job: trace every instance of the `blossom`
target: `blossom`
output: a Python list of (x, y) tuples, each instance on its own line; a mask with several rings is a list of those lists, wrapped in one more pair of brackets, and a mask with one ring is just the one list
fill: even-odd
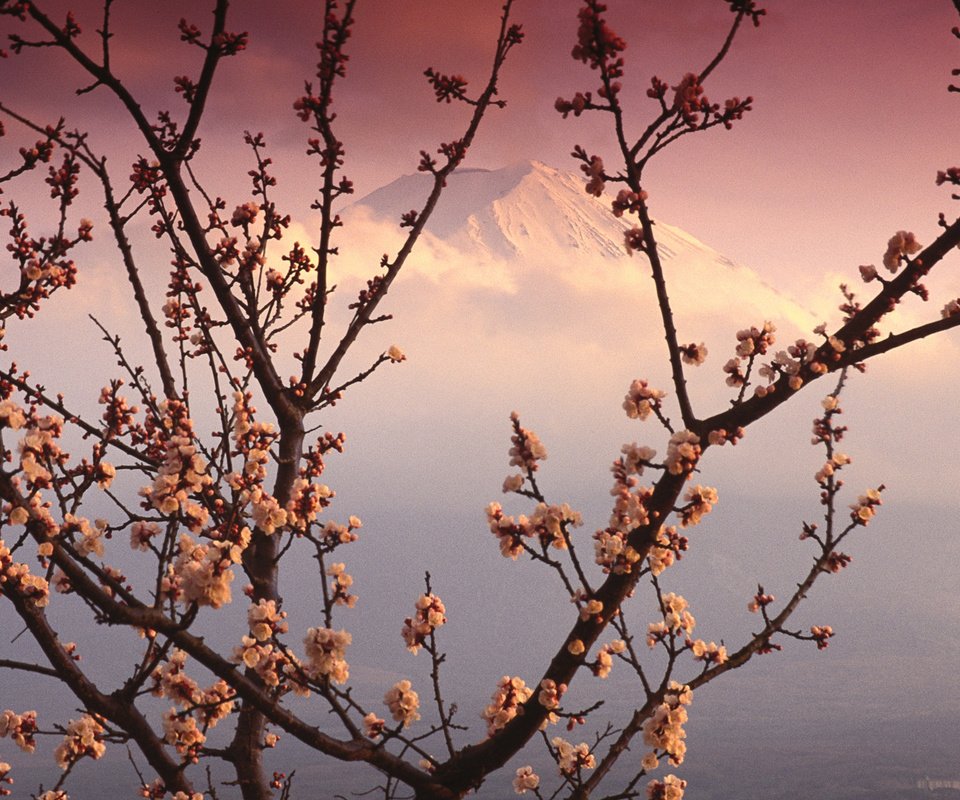
[(106, 748), (102, 741), (102, 737), (105, 731), (102, 725), (93, 717), (89, 715), (85, 715), (78, 720), (72, 720), (68, 723), (64, 739), (56, 749), (54, 755), (55, 760), (59, 767), (64, 770), (70, 767), (81, 758), (86, 756), (96, 760), (102, 757)]
[(404, 679), (396, 683), (384, 696), (384, 702), (388, 707), (394, 720), (401, 723), (405, 728), (421, 718), (418, 712), (419, 704), (419, 696), (412, 688), (411, 681)]
[(691, 473), (700, 457), (701, 449), (699, 444), (700, 438), (689, 430), (684, 429), (673, 434), (670, 439), (668, 445), (666, 461), (667, 468), (670, 473), (676, 475)]
[(240, 550), (228, 542), (211, 542), (207, 544), (196, 543), (186, 534), (182, 534), (178, 543), (179, 553), (172, 567), (175, 584), (185, 601), (219, 608), (231, 601), (230, 585), (234, 577), (231, 567), (240, 560)]
[(670, 762), (674, 765), (679, 765), (683, 762), (686, 750), (684, 724), (688, 718), (685, 706), (689, 705), (692, 700), (692, 692), (688, 686), (671, 681), (662, 702), (643, 724), (643, 739), (645, 744), (651, 747), (660, 749), (668, 755)]
[(283, 619), (287, 616), (285, 611), (278, 611), (275, 600), (260, 599), (257, 603), (251, 604), (248, 609), (248, 626), (253, 637), (259, 642), (267, 641), (276, 633), (283, 633), (287, 632), (287, 626)]
[(829, 644), (829, 640), (834, 634), (832, 627), (828, 625), (823, 626), (811, 626), (810, 631), (812, 639), (816, 641), (818, 650), (822, 650), (827, 648)]
[(553, 711), (559, 707), (559, 702), (560, 698), (566, 690), (567, 686), (566, 684), (557, 685), (555, 681), (551, 679), (543, 679), (540, 684), (540, 691), (538, 694), (538, 702), (549, 711)]
[(663, 391), (650, 387), (645, 379), (636, 379), (631, 384), (622, 406), (630, 419), (646, 420), (652, 412), (658, 412), (661, 406), (660, 401), (667, 395)]
[(686, 781), (679, 778), (672, 774), (665, 776), (663, 781), (654, 780), (648, 783), (646, 790), (648, 800), (682, 800), (687, 783)]
[(595, 765), (595, 758), (590, 751), (589, 745), (583, 742), (575, 746), (560, 737), (556, 737), (550, 742), (556, 750), (556, 758), (561, 775), (573, 776), (583, 769), (593, 769)]
[(375, 739), (381, 735), (385, 726), (385, 721), (374, 713), (370, 712), (364, 716), (363, 720), (364, 726), (364, 733), (368, 738)]
[(668, 628), (676, 632), (682, 630), (687, 633), (691, 632), (695, 625), (695, 620), (687, 609), (688, 605), (686, 599), (673, 592), (662, 595), (662, 609), (664, 621)]
[(533, 690), (525, 685), (524, 681), (518, 677), (503, 676), (500, 680), (490, 702), (481, 713), (482, 718), (487, 721), (487, 735), (492, 736), (517, 715), (522, 704), (526, 702), (533, 694)]
[(397, 363), (406, 360), (406, 356), (402, 350), (395, 344), (389, 347), (387, 353), (388, 359), (393, 363)]
[(9, 737), (23, 752), (32, 753), (36, 747), (35, 735), (37, 728), (36, 711), (27, 711), (18, 714), (8, 708), (0, 714), (0, 738)]
[(702, 661), (707, 664), (724, 664), (728, 659), (727, 651), (725, 647), (716, 645), (712, 640), (709, 644), (700, 639), (691, 642), (691, 650), (694, 656), (695, 660)]
[(718, 495), (716, 489), (697, 485), (687, 491), (685, 498), (689, 503), (680, 510), (681, 527), (686, 527), (698, 524), (703, 516), (709, 513), (718, 501)]
[(863, 495), (858, 498), (857, 502), (851, 505), (851, 518), (856, 524), (866, 526), (875, 515), (876, 511), (876, 507), (882, 504), (880, 492), (883, 488), (882, 486), (877, 489), (870, 489)]
[(706, 345), (702, 342), (698, 344), (693, 343), (679, 346), (682, 361), (687, 364), (697, 366), (703, 364), (708, 353)]
[(523, 794), (530, 790), (537, 789), (540, 782), (539, 776), (534, 772), (532, 766), (527, 766), (521, 767), (516, 770), (516, 775), (513, 781), (513, 787), (516, 794)]
[(409, 651), (416, 654), (435, 629), (443, 625), (446, 621), (444, 604), (438, 596), (431, 593), (420, 595), (415, 604), (415, 616), (405, 619), (402, 635)]
[(514, 431), (511, 437), (512, 446), (509, 451), (511, 466), (518, 466), (529, 472), (538, 470), (538, 462), (547, 459), (547, 451), (545, 446), (534, 432), (520, 426), (518, 413), (514, 411), (511, 415)]
[(344, 630), (337, 631), (327, 628), (312, 627), (308, 629), (304, 642), (307, 660), (306, 671), (312, 677), (323, 677), (339, 684), (343, 684), (349, 679), (349, 667), (345, 659), (345, 651), (352, 641), (352, 635)]
[(891, 272), (895, 273), (901, 263), (903, 257), (918, 253), (923, 246), (916, 239), (915, 235), (911, 232), (900, 230), (893, 235), (888, 242), (887, 249), (883, 257), (883, 265)]

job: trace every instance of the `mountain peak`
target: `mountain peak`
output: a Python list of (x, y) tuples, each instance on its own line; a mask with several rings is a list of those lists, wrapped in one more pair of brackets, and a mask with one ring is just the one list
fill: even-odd
[[(458, 248), (469, 248), (479, 255), (508, 260), (519, 257), (540, 259), (575, 253), (579, 258), (595, 256), (604, 260), (627, 259), (622, 237), (630, 223), (612, 216), (608, 198), (596, 198), (586, 193), (582, 176), (555, 168), (538, 161), (522, 161), (497, 169), (468, 168), (459, 170), (450, 177), (444, 194), (425, 228), (431, 235)], [(422, 172), (404, 176), (369, 194), (353, 205), (377, 219), (399, 221), (401, 215), (417, 205), (429, 191), (430, 177)], [(733, 266), (730, 261), (682, 230), (659, 222), (661, 257), (668, 262), (678, 251), (693, 248), (724, 266)]]

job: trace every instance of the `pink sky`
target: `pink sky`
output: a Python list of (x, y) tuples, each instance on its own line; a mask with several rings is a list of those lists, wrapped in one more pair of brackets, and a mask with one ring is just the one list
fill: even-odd
[[(847, 271), (879, 257), (890, 234), (900, 228), (914, 229), (923, 242), (935, 235), (936, 213), (949, 207), (946, 193), (932, 184), (936, 170), (952, 164), (955, 135), (951, 110), (960, 100), (945, 92), (952, 66), (960, 62), (960, 46), (949, 32), (957, 17), (949, 2), (807, 0), (800, 2), (772, 1), (760, 29), (744, 28), (728, 60), (707, 85), (707, 95), (718, 102), (733, 94), (755, 96), (755, 110), (731, 132), (716, 130), (680, 143), (651, 166), (647, 182), (654, 213), (691, 231), (730, 256), (798, 289), (812, 289), (826, 270)], [(501, 0), (363, 0), (358, 4), (348, 77), (336, 99), (348, 158), (347, 171), (361, 195), (415, 168), (417, 152), (457, 135), (464, 110), (435, 104), (421, 74), (426, 66), (463, 74), (480, 85), (490, 58)], [(224, 64), (203, 133), (210, 153), (222, 160), (244, 158), (240, 138), (244, 127), (266, 132), (295, 216), (309, 203), (311, 186), (298, 155), (307, 131), (292, 114), (291, 104), (312, 67), (321, 3), (288, 0), (266, 15), (261, 4), (236, 2), (232, 27), (251, 31), (249, 51)], [(555, 166), (575, 168), (567, 153), (577, 142), (613, 161), (606, 118), (562, 120), (552, 107), (557, 96), (596, 88), (594, 75), (569, 55), (575, 34), (578, 0), (517, 0), (515, 17), (524, 24), (528, 39), (508, 63), (501, 86), (509, 107), (490, 116), (466, 166), (498, 167), (522, 159), (538, 159)], [(653, 107), (643, 94), (651, 74), (672, 82), (709, 61), (731, 16), (721, 1), (679, 0), (670, 3), (610, 1), (609, 23), (628, 40), (625, 102), (634, 131), (640, 129)], [(172, 76), (196, 71), (197, 54), (177, 42), (176, 20), (183, 14), (203, 27), (210, 15), (181, 0), (152, 8), (116, 5), (116, 70), (155, 108), (183, 109), (172, 92)], [(121, 113), (104, 91), (77, 100), (70, 95), (83, 81), (69, 72), (45, 76), (34, 67), (43, 56), (32, 53), (2, 64), (7, 101), (45, 119), (64, 109), (76, 121), (92, 107), (111, 130), (103, 148), (113, 148)], [(75, 8), (93, 49), (98, 2), (56, 3)]]

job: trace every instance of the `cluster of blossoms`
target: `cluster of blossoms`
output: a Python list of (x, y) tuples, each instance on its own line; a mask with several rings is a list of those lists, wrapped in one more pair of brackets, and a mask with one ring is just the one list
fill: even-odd
[(65, 737), (54, 753), (55, 761), (61, 769), (67, 769), (84, 757), (89, 757), (96, 761), (102, 757), (106, 749), (102, 739), (106, 729), (93, 717), (89, 715), (85, 715), (77, 720), (71, 720), (67, 725)]
[(901, 230), (896, 232), (890, 239), (883, 257), (883, 264), (891, 273), (895, 273), (901, 264), (903, 258), (913, 255), (921, 250), (922, 246), (916, 239), (914, 233)]
[(701, 521), (702, 517), (709, 513), (718, 501), (718, 495), (716, 489), (697, 485), (687, 491), (685, 498), (689, 503), (679, 510), (681, 527), (688, 527), (696, 525)]
[(487, 723), (487, 735), (492, 736), (507, 725), (517, 714), (522, 704), (532, 696), (533, 690), (526, 686), (524, 681), (518, 677), (503, 676), (498, 683), (497, 689), (491, 699), (491, 703), (485, 707), (481, 715)]
[(581, 169), (588, 178), (585, 188), (586, 192), (591, 195), (597, 197), (601, 197), (605, 189), (604, 174), (604, 165), (602, 160), (599, 156), (593, 155), (585, 164), (581, 165)]
[[(772, 383), (782, 374), (789, 376), (789, 385), (792, 390), (797, 391), (803, 386), (803, 379), (799, 374), (802, 366), (807, 365), (814, 373), (824, 373), (828, 367), (815, 359), (817, 348), (813, 343), (801, 338), (797, 340), (785, 350), (778, 351), (770, 363), (762, 366), (758, 373)], [(829, 337), (828, 341), (836, 353), (842, 352), (845, 346), (837, 337)], [(758, 387), (758, 392), (762, 394), (769, 390), (765, 387)]]
[(613, 656), (622, 653), (626, 650), (626, 644), (623, 640), (617, 639), (604, 645), (597, 651), (596, 660), (590, 667), (594, 675), (602, 679), (607, 678), (612, 670)]
[(834, 634), (832, 627), (828, 625), (823, 626), (811, 626), (810, 631), (811, 636), (816, 643), (819, 650), (826, 649), (829, 644), (829, 640)]
[(131, 526), (130, 533), (130, 547), (135, 550), (146, 551), (150, 548), (152, 540), (160, 533), (160, 528), (156, 523), (148, 521), (137, 521)]
[(206, 740), (206, 736), (198, 725), (196, 718), (185, 712), (178, 712), (176, 708), (172, 708), (164, 712), (162, 719), (164, 734), (164, 740), (175, 748), (178, 753), (195, 763), (199, 760), (199, 750)]
[(48, 466), (62, 461), (65, 456), (57, 443), (63, 432), (63, 419), (55, 414), (42, 417), (28, 417), (26, 423), (27, 433), (19, 443), (20, 465), (24, 477), (32, 488), (41, 489), (50, 488), (52, 479)]
[(413, 617), (405, 619), (402, 634), (404, 640), (409, 651), (416, 654), (424, 644), (427, 638), (437, 628), (443, 625), (446, 621), (444, 604), (438, 596), (430, 593), (421, 595), (417, 600), (415, 606), (415, 613)]
[(682, 361), (688, 365), (699, 366), (703, 364), (708, 354), (708, 350), (703, 342), (698, 344), (694, 343), (679, 346)]
[(665, 569), (683, 557), (682, 553), (688, 549), (689, 541), (687, 537), (679, 535), (674, 526), (669, 526), (658, 531), (656, 543), (649, 551), (647, 559), (653, 577), (659, 576)]
[(504, 514), (500, 503), (492, 502), (486, 508), (489, 528), (494, 535), (498, 537), (502, 555), (516, 560), (524, 548), (523, 539), (536, 537), (543, 547), (551, 546), (557, 549), (566, 549), (567, 545), (565, 526), (570, 525), (577, 527), (582, 524), (581, 515), (566, 504), (556, 505), (538, 504), (531, 516), (521, 515), (516, 518)]
[(35, 735), (37, 730), (36, 711), (27, 711), (19, 714), (11, 710), (7, 709), (0, 714), (0, 738), (8, 737), (24, 752), (33, 753), (36, 747)]
[(671, 592), (662, 596), (662, 607), (663, 621), (648, 624), (647, 645), (652, 648), (659, 642), (665, 641), (667, 637), (671, 632), (675, 634), (682, 631), (689, 635), (694, 628), (696, 623), (692, 614), (687, 610), (688, 604), (684, 597)]
[(145, 499), (144, 506), (154, 508), (166, 515), (180, 514), (192, 532), (197, 532), (207, 523), (208, 510), (191, 499), (191, 495), (201, 495), (212, 483), (205, 461), (198, 453), (195, 445), (192, 421), (186, 415), (186, 410), (179, 401), (168, 400), (161, 406), (164, 416), (164, 430), (161, 436), (165, 449), (163, 461), (152, 486), (142, 488), (140, 493)]
[(306, 656), (305, 673), (312, 678), (325, 678), (339, 684), (345, 684), (349, 677), (349, 667), (345, 657), (345, 651), (352, 641), (351, 634), (344, 630), (337, 631), (327, 628), (314, 627), (308, 629), (304, 642)]
[(696, 127), (700, 121), (699, 112), (709, 112), (711, 107), (708, 99), (704, 94), (704, 90), (698, 75), (694, 73), (686, 73), (678, 84), (674, 88), (675, 93), (673, 107), (680, 115), (684, 122), (690, 127)]
[(628, 574), (632, 571), (634, 566), (641, 558), (639, 552), (627, 543), (626, 532), (609, 528), (597, 531), (594, 535), (595, 543), (595, 562), (602, 567), (605, 573)]
[(851, 463), (851, 458), (847, 455), (843, 453), (834, 453), (821, 467), (815, 475), (815, 479), (822, 488), (826, 488), (836, 472), (844, 466)]
[(650, 387), (647, 381), (643, 379), (635, 379), (631, 384), (622, 406), (629, 418), (634, 419), (646, 420), (651, 413), (659, 413), (662, 405), (661, 401), (667, 395), (663, 391)]
[(611, 202), (612, 210), (613, 215), (618, 218), (622, 217), (624, 213), (635, 213), (639, 212), (642, 202), (648, 198), (647, 192), (643, 191), (637, 193), (627, 189), (621, 189), (618, 193), (616, 198)]
[(688, 642), (694, 657), (696, 661), (701, 661), (708, 665), (713, 664), (719, 665), (725, 663), (728, 659), (728, 655), (725, 646), (719, 645), (714, 642), (707, 643), (700, 639)]
[(770, 321), (765, 321), (759, 330), (756, 326), (738, 331), (736, 335), (738, 342), (736, 349), (736, 356), (743, 358), (747, 358), (754, 355), (764, 355), (775, 342), (775, 327)]
[(233, 711), (235, 692), (223, 679), (217, 680), (210, 688), (203, 689), (187, 675), (185, 669), (187, 654), (175, 648), (166, 661), (155, 669), (151, 677), (153, 682), (151, 690), (155, 696), (168, 698), (177, 705), (165, 712), (163, 719), (165, 739), (181, 753), (195, 758), (198, 750), (206, 740), (205, 730), (214, 727)]
[[(61, 535), (70, 539), (73, 543), (78, 555), (86, 557), (92, 554), (102, 557), (104, 553), (104, 545), (103, 540), (108, 524), (107, 520), (97, 519), (92, 527), (87, 519), (66, 513), (60, 531)], [(52, 555), (52, 545), (47, 542), (40, 545), (43, 555)]]
[(513, 425), (514, 432), (511, 437), (511, 447), (509, 451), (510, 459), (510, 465), (520, 467), (528, 473), (538, 470), (538, 462), (547, 459), (546, 447), (534, 432), (520, 426), (518, 412), (512, 412), (510, 417)]
[(287, 617), (286, 612), (278, 610), (274, 600), (261, 599), (256, 603), (252, 603), (248, 609), (248, 626), (252, 636), (259, 642), (265, 642), (277, 634), (287, 633), (288, 625), (283, 620)]
[(555, 737), (550, 741), (556, 751), (555, 755), (560, 773), (565, 776), (576, 776), (583, 770), (593, 769), (597, 763), (591, 751), (589, 745), (583, 742), (575, 746), (560, 737)]
[(540, 684), (540, 690), (537, 697), (539, 704), (543, 706), (549, 712), (540, 729), (545, 729), (548, 725), (556, 722), (560, 718), (554, 713), (559, 707), (561, 698), (568, 688), (566, 684), (558, 684), (553, 680), (548, 678), (542, 680)]
[(385, 720), (379, 717), (374, 712), (370, 712), (363, 717), (365, 735), (369, 738), (375, 739), (382, 735), (384, 729), (386, 724)]
[(748, 609), (751, 613), (755, 613), (775, 601), (775, 597), (773, 595), (765, 594), (761, 586), (748, 605)]
[(183, 533), (178, 541), (178, 555), (164, 577), (162, 587), (164, 595), (172, 599), (219, 609), (231, 601), (230, 585), (235, 577), (231, 567), (240, 562), (243, 551), (250, 542), (250, 531), (245, 527), (241, 532), (239, 542), (215, 541), (203, 544), (196, 542), (187, 534)]
[(746, 380), (746, 375), (741, 368), (743, 359), (751, 359), (759, 355), (765, 355), (769, 349), (775, 342), (775, 327), (770, 321), (765, 321), (761, 329), (755, 326), (737, 331), (737, 337), (736, 356), (728, 360), (722, 369), (727, 375), (726, 382), (727, 386), (736, 387), (743, 386)]
[(384, 701), (391, 713), (393, 719), (402, 724), (405, 728), (420, 719), (419, 708), (419, 696), (412, 688), (412, 683), (405, 679), (396, 683), (384, 696)]
[[(287, 632), (286, 613), (278, 610), (274, 600), (262, 599), (248, 607), (248, 624), (251, 635), (242, 637), (240, 646), (234, 649), (233, 657), (238, 663), (242, 662), (247, 668), (254, 669), (267, 686), (274, 688), (280, 687), (283, 682), (284, 674), (295, 672), (299, 666), (283, 649), (274, 646), (272, 640), (274, 636)], [(300, 694), (307, 694), (308, 690), (299, 683), (294, 682), (293, 689)]]
[(686, 750), (684, 724), (688, 718), (686, 707), (692, 700), (692, 692), (688, 686), (671, 681), (662, 703), (658, 706), (653, 715), (643, 723), (643, 738), (646, 745), (664, 752), (674, 766), (679, 765), (683, 762)]
[(646, 788), (647, 800), (682, 800), (687, 783), (686, 781), (679, 778), (672, 774), (664, 777), (663, 781), (655, 780), (649, 782)]
[(877, 489), (870, 489), (863, 495), (858, 498), (857, 502), (851, 505), (851, 518), (856, 524), (866, 526), (876, 514), (876, 507), (882, 504), (881, 494), (882, 486)]
[(692, 473), (701, 453), (700, 440), (698, 436), (689, 430), (684, 429), (673, 434), (669, 440), (665, 464), (669, 474), (680, 475)]
[[(49, 584), (45, 578), (31, 573), (27, 564), (13, 560), (11, 552), (4, 542), (0, 538), (0, 590), (4, 593), (14, 592), (24, 598), (28, 598), (39, 608), (45, 607), (49, 601)], [(26, 523), (27, 511), (21, 507), (16, 507), (10, 515), (11, 522), (18, 524), (13, 518), (21, 516), (16, 512), (22, 512), (24, 519), (20, 524)]]
[[(158, 778), (154, 780), (151, 784), (142, 784), (140, 790), (139, 795), (146, 800), (165, 800), (168, 795), (164, 781)], [(199, 792), (188, 794), (185, 792), (179, 791), (171, 796), (171, 800), (203, 800), (203, 793)]]
[(517, 768), (513, 783), (513, 787), (516, 794), (521, 795), (530, 790), (536, 790), (539, 786), (541, 780), (530, 765)]
[(326, 571), (332, 577), (331, 584), (331, 600), (337, 605), (345, 606), (351, 608), (355, 606), (357, 599), (356, 595), (350, 594), (349, 590), (353, 583), (353, 578), (347, 573), (345, 564), (341, 562), (330, 564)]

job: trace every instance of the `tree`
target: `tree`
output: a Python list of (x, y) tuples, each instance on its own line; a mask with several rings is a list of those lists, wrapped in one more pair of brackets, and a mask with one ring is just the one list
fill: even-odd
[[(537, 435), (512, 417), (511, 474), (503, 488), (536, 504), (528, 516), (510, 516), (495, 502), (486, 511), (504, 557), (527, 557), (554, 572), (574, 605), (569, 629), (535, 683), (508, 675), (494, 688), (481, 737), (466, 729), (443, 690), (440, 628), (447, 612), (429, 577), (401, 629), (408, 649), (429, 654), (431, 715), (410, 679), (399, 680), (380, 698), (359, 697), (349, 685), (349, 633), (339, 625), (355, 600), (340, 554), (359, 537), (360, 519), (337, 522), (327, 510), (335, 493), (323, 482), (325, 459), (345, 446), (343, 437), (327, 431), (311, 444), (307, 435), (318, 416), (384, 365), (405, 360), (394, 345), (357, 373), (344, 373), (345, 358), (363, 331), (390, 318), (380, 307), (491, 107), (503, 107), (496, 88), (507, 55), (524, 37), (505, 0), (490, 75), (476, 96), (463, 76), (426, 70), (438, 102), (463, 103), (470, 114), (463, 135), (420, 157), (433, 188), (419, 209), (402, 214), (406, 240), (348, 305), (352, 316), (338, 335), (331, 324), (340, 207), (353, 188), (344, 174), (345, 148), (337, 137), (333, 93), (346, 71), (355, 0), (326, 0), (316, 76), (293, 106), (311, 130), (307, 153), (319, 165), (319, 242), (315, 251), (284, 240), (292, 219), (277, 207), (266, 141), (248, 131), (250, 193), (240, 202), (222, 200), (199, 177), (205, 152), (197, 135), (222, 61), (244, 51), (248, 35), (230, 32), (227, 0), (216, 0), (210, 32), (181, 19), (180, 39), (203, 54), (198, 76), (174, 78), (187, 112), (150, 118), (111, 67), (113, 2), (105, 1), (92, 52), (72, 14), (59, 22), (33, 2), (6, 0), (0, 10), (16, 24), (11, 50), (62, 53), (87, 75), (81, 94), (110, 94), (123, 105), (144, 147), (123, 190), (90, 136), (61, 120), (49, 126), (0, 104), (7, 119), (37, 139), (1, 179), (5, 185), (44, 173), (55, 211), (43, 237), (33, 238), (20, 203), (8, 196), (9, 250), (18, 271), (2, 293), (0, 317), (27, 325), (52, 293), (72, 286), (80, 272), (71, 258), (101, 224), (74, 219), (81, 169), (98, 184), (109, 230), (152, 356), (149, 367), (138, 364), (105, 320), (98, 322), (125, 375), (99, 388), (100, 419), (34, 382), (14, 363), (0, 371), (0, 422), (6, 466), (0, 473), (3, 506), (0, 574), (3, 596), (42, 653), (43, 662), (17, 653), (0, 665), (62, 682), (83, 711), (65, 724), (11, 708), (0, 719), (0, 733), (30, 751), (41, 732), (63, 737), (55, 756), (62, 771), (44, 800), (63, 797), (74, 766), (116, 742), (135, 746), (145, 797), (219, 795), (211, 772), (203, 791), (198, 763), (226, 763), (243, 798), (294, 796), (293, 775), (268, 774), (263, 758), (281, 731), (331, 759), (366, 762), (383, 776), (383, 796), (461, 797), (540, 736), (558, 771), (549, 778), (524, 765), (515, 773), (515, 791), (570, 796), (680, 798), (685, 782), (656, 770), (685, 759), (684, 724), (693, 691), (792, 638), (827, 647), (831, 626), (793, 627), (791, 617), (821, 575), (842, 571), (850, 559), (839, 546), (875, 515), (883, 487), (870, 488), (845, 509), (839, 397), (848, 373), (881, 354), (960, 324), (960, 302), (950, 299), (940, 319), (882, 337), (878, 327), (909, 292), (927, 298), (921, 279), (960, 242), (960, 220), (925, 248), (906, 230), (892, 236), (882, 263), (892, 277), (862, 266), (861, 278), (878, 290), (866, 304), (845, 288), (842, 324), (774, 353), (773, 326), (765, 322), (738, 332), (736, 352), (723, 369), (734, 399), (719, 412), (704, 416), (687, 393), (685, 373), (706, 358), (704, 345), (682, 341), (675, 325), (643, 176), (650, 159), (682, 137), (735, 123), (751, 108), (751, 98), (712, 103), (703, 90), (743, 27), (759, 25), (764, 12), (751, 0), (726, 0), (733, 20), (713, 60), (674, 85), (655, 77), (646, 93), (654, 113), (639, 135), (628, 132), (622, 40), (605, 21), (603, 3), (586, 0), (572, 56), (593, 71), (600, 86), (555, 103), (563, 117), (595, 113), (612, 122), (616, 167), (577, 146), (587, 192), (602, 199), (608, 183), (618, 189), (611, 213), (629, 220), (623, 246), (650, 268), (667, 346), (675, 405), (643, 378), (633, 382), (622, 405), (630, 418), (657, 420), (665, 430), (665, 451), (628, 443), (614, 463), (613, 510), (608, 524), (584, 544), (579, 513), (547, 498), (536, 478), (545, 450)], [(709, 448), (736, 444), (749, 426), (825, 376), (831, 380), (814, 433), (826, 456), (818, 476), (824, 521), (802, 525), (815, 559), (791, 596), (779, 601), (759, 586), (751, 602), (759, 630), (735, 649), (698, 639), (687, 603), (661, 577), (689, 548), (684, 532), (712, 510), (717, 492), (695, 481)], [(98, 625), (142, 635), (134, 669), (114, 688), (86, 670), (51, 621), (57, 605), (84, 607)], [(614, 666), (635, 672), (641, 700), (625, 718), (603, 722), (599, 708), (577, 706), (574, 677), (607, 675)], [(174, 259), (161, 305), (144, 279), (151, 246), (133, 235), (144, 219)], [(314, 557), (322, 594), (320, 604), (281, 584), (284, 562)], [(560, 721), (593, 727), (592, 740), (574, 744), (550, 728)], [(142, 556), (132, 570), (110, 565), (121, 536)], [(636, 752), (626, 784), (610, 790), (613, 767), (632, 744)], [(289, 631), (286, 615), (300, 602), (312, 607), (316, 625)], [(246, 581), (246, 617), (230, 616), (234, 576)], [(207, 641), (218, 627), (234, 628), (233, 645), (223, 652)], [(336, 729), (306, 721), (317, 702), (332, 714)], [(960, 171), (951, 167), (938, 182), (960, 185)], [(296, 374), (286, 382), (281, 371), (293, 359)]]

